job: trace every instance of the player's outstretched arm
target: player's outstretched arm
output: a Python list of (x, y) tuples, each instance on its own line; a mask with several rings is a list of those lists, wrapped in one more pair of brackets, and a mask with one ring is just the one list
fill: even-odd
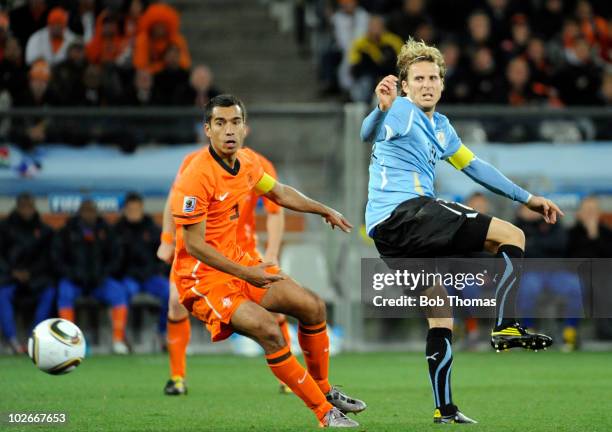
[(175, 244), (175, 235), (176, 229), (171, 210), (171, 196), (172, 190), (168, 194), (164, 207), (162, 218), (162, 232), (160, 244), (157, 251), (157, 257), (163, 261), (170, 264), (174, 256)]
[(377, 107), (364, 119), (360, 133), (362, 141), (369, 142), (375, 140), (376, 136), (381, 128), (386, 117), (386, 114), (391, 107), (397, 95), (397, 84), (398, 78), (393, 75), (388, 75), (379, 82), (375, 89), (375, 93), (378, 101)]
[(493, 166), (477, 157), (462, 143), (459, 148), (451, 157), (447, 159), (449, 163), (470, 177), (470, 178), (493, 192), (524, 204), (530, 209), (543, 215), (546, 222), (552, 224), (556, 223), (557, 218), (564, 215), (557, 205), (550, 200), (539, 196), (534, 196), (514, 183)]
[(306, 196), (292, 187), (288, 186), (276, 181), (273, 187), (265, 193), (265, 196), (283, 207), (296, 211), (307, 213), (317, 214), (323, 217), (326, 223), (330, 224), (333, 230), (337, 226), (343, 231), (348, 233), (353, 227), (343, 215), (335, 210)]
[(212, 246), (208, 244), (204, 241), (206, 232), (206, 221), (204, 220), (195, 224), (183, 226), (183, 236), (187, 252), (192, 256), (207, 265), (225, 273), (230, 274), (246, 281), (258, 287), (266, 287), (276, 281), (284, 279), (281, 275), (267, 273), (264, 269), (275, 264), (270, 263), (263, 263), (257, 266), (249, 267), (241, 265), (229, 259)]

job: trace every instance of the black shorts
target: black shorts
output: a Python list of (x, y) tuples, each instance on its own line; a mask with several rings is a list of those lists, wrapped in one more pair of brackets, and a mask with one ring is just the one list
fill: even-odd
[(399, 205), (388, 218), (374, 228), (373, 239), (382, 258), (428, 258), (463, 255), (483, 250), (486, 237), (492, 218), (461, 204), (423, 196), (408, 200)]

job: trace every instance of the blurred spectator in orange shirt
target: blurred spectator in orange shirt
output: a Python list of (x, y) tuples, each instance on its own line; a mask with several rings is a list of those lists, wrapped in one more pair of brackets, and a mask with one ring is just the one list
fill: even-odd
[(147, 72), (154, 74), (162, 70), (166, 67), (166, 62), (165, 57), (166, 51), (170, 45), (174, 45), (178, 47), (180, 52), (180, 66), (185, 69), (189, 69), (191, 64), (191, 60), (186, 40), (179, 32), (180, 19), (178, 14), (175, 9), (168, 5), (164, 4), (152, 4), (145, 12), (142, 16), (139, 25), (138, 33), (136, 37), (133, 58), (133, 64), (136, 69), (149, 71)]
[(583, 36), (589, 43), (593, 47), (597, 50), (601, 58), (609, 63), (612, 60), (609, 56), (609, 48), (612, 44), (610, 39), (612, 36), (608, 30), (608, 24), (605, 19), (594, 14), (590, 3), (584, 0), (580, 0), (577, 4), (576, 9), (576, 16), (578, 20), (578, 25)]
[(95, 64), (108, 63), (119, 64), (125, 62), (127, 53), (129, 55), (128, 46), (128, 41), (125, 37), (121, 35), (119, 26), (120, 22), (119, 16), (107, 10), (103, 10), (96, 20), (96, 28), (94, 36), (87, 46), (87, 55), (89, 62)]

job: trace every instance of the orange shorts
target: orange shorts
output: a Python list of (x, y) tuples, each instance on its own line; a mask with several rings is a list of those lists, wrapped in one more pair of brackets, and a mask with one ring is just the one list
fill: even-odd
[[(213, 275), (207, 277), (208, 283), (199, 285), (185, 291), (181, 298), (181, 302), (189, 312), (204, 323), (211, 334), (211, 338), (213, 342), (221, 341), (229, 337), (233, 332), (230, 322), (233, 314), (244, 301), (252, 301), (259, 304), (267, 292), (266, 288), (259, 288), (229, 274), (215, 271)], [(259, 264), (260, 260), (252, 258), (249, 254), (245, 254), (239, 263), (246, 266), (253, 266)], [(270, 267), (266, 271), (273, 274), (278, 274), (281, 270), (277, 267)]]
[(263, 257), (259, 251), (255, 248), (247, 251), (245, 252), (252, 257), (252, 258), (261, 261), (259, 262), (263, 262)]

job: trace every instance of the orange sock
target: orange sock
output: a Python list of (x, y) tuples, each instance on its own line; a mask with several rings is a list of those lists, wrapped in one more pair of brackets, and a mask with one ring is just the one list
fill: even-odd
[[(283, 335), (283, 337), (286, 343), (289, 348), (291, 347), (291, 338), (289, 330), (289, 326), (287, 321), (285, 315), (281, 314), (276, 314), (276, 318), (279, 326)], [(281, 381), (279, 380), (280, 385), (281, 384), (286, 384)]]
[(71, 307), (65, 307), (59, 309), (59, 317), (66, 320), (70, 321), (74, 323), (75, 322), (75, 318), (74, 309)]
[(327, 332), (326, 321), (317, 325), (307, 326), (300, 323), (298, 331), (298, 340), (304, 354), (305, 361), (309, 372), (315, 380), (324, 394), (328, 392), (331, 387), (328, 381), (329, 355), (329, 340)]
[(286, 346), (272, 354), (266, 355), (266, 359), (271, 370), (276, 377), (281, 381), (287, 384), (294, 394), (304, 401), (307, 407), (312, 410), (318, 419), (322, 420), (325, 415), (332, 407), (310, 374), (300, 364), (292, 354), (288, 346)]
[(125, 341), (125, 331), (127, 320), (127, 306), (114, 306), (111, 311), (111, 317), (113, 332), (113, 341)]
[(189, 343), (191, 330), (189, 316), (183, 319), (178, 321), (167, 320), (167, 345), (169, 357), (170, 371), (170, 376), (173, 377), (179, 376), (184, 378), (186, 374), (186, 350)]

